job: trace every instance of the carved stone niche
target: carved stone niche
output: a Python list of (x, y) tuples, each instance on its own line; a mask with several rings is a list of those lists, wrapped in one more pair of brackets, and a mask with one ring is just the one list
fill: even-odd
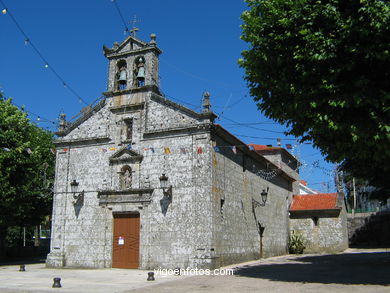
[(140, 167), (143, 156), (139, 154), (135, 151), (131, 149), (131, 144), (123, 147), (113, 154), (109, 159), (111, 165), (113, 165), (116, 170), (116, 174), (112, 173), (114, 185), (113, 188), (116, 190), (123, 190), (130, 189), (137, 186), (139, 187), (139, 182), (137, 182), (137, 172), (140, 172)]
[(131, 167), (129, 165), (126, 165), (122, 166), (119, 172), (119, 184), (120, 190), (132, 189), (132, 178), (133, 176)]
[(131, 149), (131, 145), (128, 145), (121, 148), (109, 158), (110, 165), (112, 165), (119, 171), (111, 175), (118, 177), (112, 181), (117, 182), (115, 189), (100, 190), (98, 193), (99, 203), (101, 205), (107, 205), (131, 203), (139, 203), (146, 204), (150, 203), (152, 194), (154, 189), (148, 188), (133, 188), (139, 185), (135, 180), (137, 176), (133, 176), (133, 172), (139, 172), (140, 164), (143, 158), (139, 153)]

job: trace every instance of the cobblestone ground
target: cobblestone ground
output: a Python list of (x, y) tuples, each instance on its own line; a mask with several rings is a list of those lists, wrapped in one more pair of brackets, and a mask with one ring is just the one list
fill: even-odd
[[(290, 255), (270, 258), (244, 263), (226, 268), (234, 268), (234, 276), (163, 276), (156, 274), (156, 280), (151, 282), (146, 281), (148, 271), (136, 270), (108, 269), (95, 270), (57, 269), (46, 269), (43, 264), (26, 265), (26, 272), (18, 272), (18, 266), (0, 266), (0, 293), (21, 292), (64, 292), (101, 293), (168, 292), (259, 292), (281, 292), (286, 293), (324, 292), (328, 293), (347, 292), (359, 293), (384, 292), (390, 293), (390, 249), (372, 250), (349, 250), (344, 253), (329, 255), (310, 255), (296, 256)], [(53, 277), (61, 277), (63, 287), (59, 289), (51, 288)]]
[(384, 250), (349, 250), (345, 253), (329, 255), (281, 256), (242, 264), (236, 267), (234, 276), (200, 276), (192, 277), (142, 289), (130, 291), (134, 292), (242, 292), (286, 292), (290, 293), (319, 292), (352, 292), (356, 293), (379, 292), (390, 292), (390, 249)]

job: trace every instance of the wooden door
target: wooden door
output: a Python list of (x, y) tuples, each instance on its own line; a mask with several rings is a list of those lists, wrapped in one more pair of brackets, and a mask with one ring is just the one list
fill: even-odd
[(114, 214), (114, 222), (113, 243), (113, 247), (112, 268), (126, 268), (137, 269), (139, 266), (139, 245), (140, 223), (140, 218), (139, 214)]

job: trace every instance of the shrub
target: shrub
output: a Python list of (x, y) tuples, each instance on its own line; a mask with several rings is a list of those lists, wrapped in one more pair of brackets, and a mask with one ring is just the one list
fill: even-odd
[(288, 243), (289, 253), (292, 254), (302, 254), (305, 248), (304, 239), (302, 235), (293, 231), (292, 232), (289, 238), (289, 245)]

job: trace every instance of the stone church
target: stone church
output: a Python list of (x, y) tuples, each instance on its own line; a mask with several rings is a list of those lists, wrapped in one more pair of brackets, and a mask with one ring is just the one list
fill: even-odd
[(285, 254), (287, 250), (289, 231), (288, 210), (292, 196), (298, 187), (297, 160), (283, 153), (269, 158), (255, 151), (253, 146), (247, 145), (215, 122), (216, 115), (211, 111), (210, 96), (206, 91), (203, 95), (203, 108), (201, 112), (196, 112), (166, 98), (159, 90), (159, 55), (163, 52), (157, 47), (156, 36), (152, 34), (149, 42), (142, 41), (133, 34), (111, 48), (104, 47), (104, 54), (108, 61), (108, 87), (103, 99), (94, 105), (83, 110), (81, 116), (72, 123), (67, 123), (62, 115), (56, 142), (56, 162), (52, 224), (51, 250), (47, 258), (47, 267), (130, 268), (150, 269), (159, 268), (213, 268), (263, 257)]

